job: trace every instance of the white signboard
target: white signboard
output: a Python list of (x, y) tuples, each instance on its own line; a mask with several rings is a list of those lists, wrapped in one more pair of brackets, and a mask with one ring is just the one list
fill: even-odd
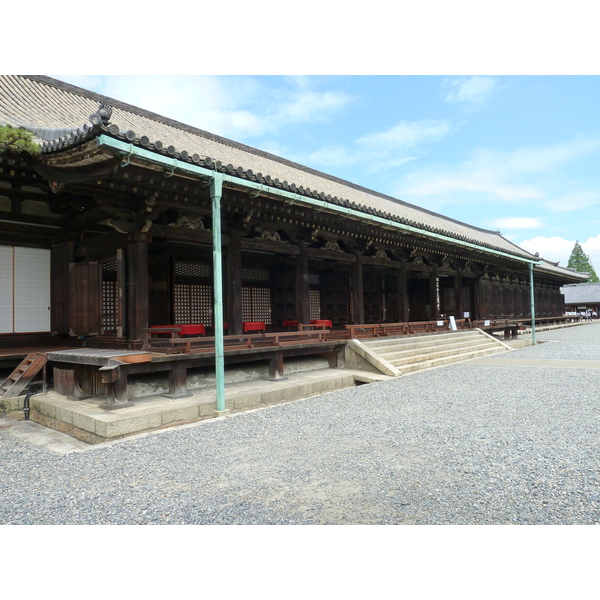
[(454, 331), (458, 330), (457, 329), (457, 326), (455, 321), (455, 317), (454, 316), (450, 316), (449, 319), (449, 328)]

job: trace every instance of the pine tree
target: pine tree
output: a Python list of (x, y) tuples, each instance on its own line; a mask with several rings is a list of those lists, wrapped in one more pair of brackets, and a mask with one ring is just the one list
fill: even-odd
[(40, 147), (32, 141), (33, 134), (31, 132), (21, 128), (17, 128), (7, 125), (0, 128), (0, 153), (27, 153), (32, 155), (36, 155), (40, 153)]
[(568, 262), (567, 268), (570, 268), (582, 273), (589, 273), (591, 276), (588, 282), (590, 283), (595, 282), (599, 282), (599, 279), (589, 259), (588, 255), (585, 254), (580, 244), (576, 242)]

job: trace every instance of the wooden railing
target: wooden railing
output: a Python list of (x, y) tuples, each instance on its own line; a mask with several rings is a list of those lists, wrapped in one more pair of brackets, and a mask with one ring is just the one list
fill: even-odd
[[(347, 325), (345, 326), (349, 333), (351, 338), (369, 337), (392, 336), (408, 334), (429, 333), (444, 331), (450, 329), (450, 321), (446, 319), (442, 319), (434, 321), (421, 321), (392, 323), (370, 324)], [(468, 319), (455, 319), (456, 329), (467, 329), (471, 328), (471, 321)]]
[[(262, 347), (278, 347), (286, 345), (320, 342), (326, 341), (329, 330), (311, 330), (307, 331), (296, 331), (235, 335), (229, 335), (223, 336), (224, 350), (246, 349)], [(157, 336), (157, 331), (153, 328), (144, 329), (147, 335), (143, 350), (168, 354), (189, 354), (215, 351), (216, 337), (188, 337), (182, 338), (173, 334), (171, 337)]]

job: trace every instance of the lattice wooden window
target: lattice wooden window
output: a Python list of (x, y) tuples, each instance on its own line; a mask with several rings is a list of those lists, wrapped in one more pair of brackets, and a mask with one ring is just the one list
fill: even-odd
[(117, 281), (112, 281), (102, 280), (102, 327), (104, 333), (115, 332), (117, 328), (118, 320), (117, 286)]
[(117, 266), (117, 260), (102, 263), (102, 333), (115, 333), (119, 324), (118, 303)]
[(173, 298), (174, 324), (203, 324), (208, 327), (213, 325), (213, 289), (210, 281), (211, 273), (210, 264), (181, 261), (176, 261), (174, 265), (174, 272), (175, 280), (173, 288)]
[(260, 267), (243, 267), (241, 275), (244, 284), (241, 289), (242, 295), (242, 321), (261, 321), (268, 325), (272, 324), (271, 289), (270, 285), (271, 281), (269, 268)]
[(320, 286), (320, 275), (321, 274), (312, 272), (313, 273), (309, 273), (308, 277), (308, 281), (309, 285), (315, 287)]
[(309, 295), (310, 319), (321, 319), (321, 294), (319, 289), (309, 289)]
[(197, 278), (209, 278), (211, 274), (209, 265), (200, 263), (178, 262), (175, 263), (174, 273), (175, 271), (175, 276)]
[(270, 276), (268, 268), (242, 268), (242, 281), (247, 282), (261, 282), (266, 284), (270, 284)]
[(190, 324), (192, 323), (203, 324), (208, 327), (213, 325), (212, 314), (212, 286), (199, 284), (176, 284), (174, 286), (174, 314), (175, 324)]
[(261, 321), (269, 325), (272, 323), (271, 299), (271, 290), (267, 287), (256, 287), (242, 286), (242, 321)]

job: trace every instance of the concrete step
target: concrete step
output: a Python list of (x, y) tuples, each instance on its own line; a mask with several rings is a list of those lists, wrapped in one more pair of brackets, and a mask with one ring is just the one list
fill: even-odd
[(506, 351), (504, 348), (498, 347), (494, 348), (489, 348), (476, 351), (462, 353), (416, 363), (404, 365), (401, 369), (403, 374), (436, 367), (477, 358), (488, 355), (500, 353)]
[(390, 348), (402, 346), (404, 348), (415, 348), (447, 343), (451, 341), (478, 339), (482, 337), (481, 332), (475, 331), (468, 331), (466, 332), (456, 332), (445, 334), (432, 334), (420, 336), (406, 336), (390, 338), (376, 338), (362, 341), (365, 345), (374, 351), (379, 352), (383, 352)]
[(434, 360), (440, 358), (462, 356), (469, 353), (490, 350), (496, 351), (501, 350), (496, 344), (484, 342), (480, 344), (453, 346), (442, 350), (432, 349), (428, 352), (419, 354), (407, 353), (400, 357), (396, 358), (385, 357), (392, 365), (402, 369), (404, 365), (419, 363)]
[(448, 350), (458, 351), (462, 348), (467, 348), (473, 346), (478, 346), (484, 344), (494, 346), (498, 345), (494, 340), (486, 339), (482, 337), (470, 339), (469, 340), (461, 339), (450, 341), (443, 344), (439, 344), (424, 346), (410, 347), (406, 348), (403, 344), (392, 348), (387, 348), (383, 351), (376, 352), (381, 356), (390, 361), (396, 358), (400, 358), (404, 356), (408, 356), (422, 354), (430, 352), (442, 352)]
[(376, 373), (363, 371), (354, 371), (354, 376), (355, 382), (360, 383), (370, 383), (390, 380), (395, 378), (394, 377), (386, 375), (380, 373)]
[(403, 374), (425, 369), (506, 351), (508, 347), (500, 341), (478, 330), (461, 331), (413, 336), (401, 336), (393, 338), (379, 338), (368, 340), (363, 342), (370, 352), (399, 373)]

